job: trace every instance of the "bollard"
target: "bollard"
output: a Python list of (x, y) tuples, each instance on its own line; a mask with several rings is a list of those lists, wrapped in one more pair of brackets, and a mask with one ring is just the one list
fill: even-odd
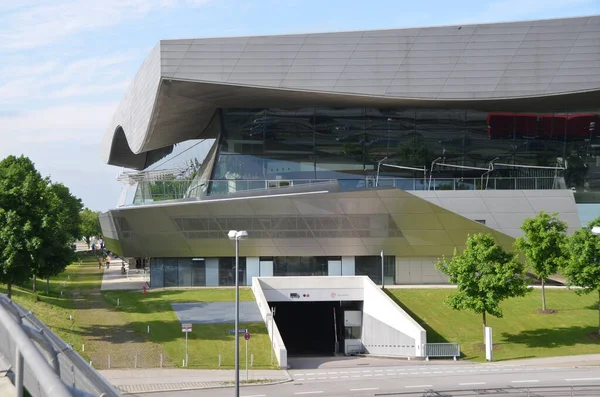
[(148, 324), (147, 329), (147, 333), (150, 334), (150, 327)]
[(61, 298), (63, 296), (63, 292), (61, 289), (60, 294)]
[(120, 304), (120, 298), (117, 298), (117, 306), (121, 305)]
[(183, 359), (182, 362), (182, 367), (185, 367), (185, 359)]
[(218, 357), (218, 366), (221, 367), (221, 354), (219, 354)]
[(112, 368), (111, 367), (111, 361), (110, 354), (108, 354), (108, 369)]
[(137, 368), (137, 362), (138, 360), (137, 353), (136, 351), (134, 358), (134, 368)]
[(86, 345), (82, 344), (82, 352), (85, 352), (85, 346)]
[(69, 315), (69, 320), (72, 321), (73, 319), (72, 314)]
[(92, 362), (90, 359), (89, 364), (91, 366), (92, 366)]
[(253, 367), (254, 356), (255, 355), (251, 354), (251, 365), (249, 366)]
[(160, 368), (164, 367), (163, 366), (163, 356), (161, 352), (160, 357)]

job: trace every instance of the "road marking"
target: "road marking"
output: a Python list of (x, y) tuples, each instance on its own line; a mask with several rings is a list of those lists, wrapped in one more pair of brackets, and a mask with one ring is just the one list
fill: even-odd
[(314, 373), (307, 373), (304, 375), (314, 375)]
[(349, 391), (365, 391), (374, 390), (378, 390), (378, 388), (373, 387), (371, 388), (361, 388), (349, 389)]
[(430, 372), (426, 371), (428, 372), (422, 372), (422, 374), (430, 374)]
[(327, 372), (327, 374), (336, 374), (339, 372)]
[(350, 373), (360, 373), (360, 371), (350, 371)]
[(433, 373), (437, 374), (444, 373), (441, 371), (436, 371)]
[(375, 376), (384, 376), (384, 374), (382, 373), (378, 374), (375, 374)]
[(366, 377), (371, 377), (374, 375), (368, 374), (366, 374), (362, 376)]
[(343, 374), (348, 373), (348, 371), (341, 371), (338, 373)]
[(303, 378), (297, 378), (293, 380), (302, 381), (305, 379)]
[(324, 392), (322, 391), (306, 391), (302, 392), (296, 392), (293, 394), (298, 395), (315, 394), (319, 394)]
[(487, 382), (473, 382), (469, 383), (460, 383), (457, 385), (463, 386), (478, 385), (482, 385), (486, 383)]
[(318, 377), (317, 379), (321, 380), (326, 379), (328, 378), (326, 377)]
[(357, 378), (361, 376), (359, 375), (353, 375), (350, 377), (355, 378)]
[(409, 374), (405, 372), (402, 372), (398, 373), (398, 375), (407, 375)]
[(383, 372), (383, 370), (374, 370), (374, 372)]
[(514, 380), (516, 381), (511, 381), (511, 383), (528, 383), (539, 382), (539, 380)]
[(392, 372), (396, 370), (390, 369), (386, 369), (386, 372)]
[(308, 380), (313, 380), (317, 379), (314, 377), (310, 377), (312, 378), (305, 378)]
[(333, 376), (335, 377), (329, 377), (329, 379), (338, 379), (338, 376)]
[(600, 378), (567, 378), (569, 379), (565, 379), (565, 381), (591, 381), (600, 380)]
[(297, 373), (294, 375), (300, 376), (304, 375), (304, 373)]
[(342, 378), (347, 378), (350, 376), (344, 375), (342, 376), (340, 377)]
[(241, 396), (244, 397), (264, 397), (267, 395), (262, 394), (260, 395), (251, 395)]
[(413, 385), (409, 386), (405, 386), (405, 388), (421, 388), (432, 387), (432, 385)]
[(373, 372), (371, 370), (365, 370), (361, 371), (364, 373)]

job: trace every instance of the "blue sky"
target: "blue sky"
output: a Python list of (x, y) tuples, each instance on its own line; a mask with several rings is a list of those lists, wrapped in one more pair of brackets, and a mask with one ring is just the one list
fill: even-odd
[(121, 187), (115, 178), (120, 169), (102, 164), (100, 144), (113, 112), (139, 66), (150, 50), (160, 39), (293, 33), (391, 28), (537, 19), (600, 14), (600, 0), (451, 0), (430, 0), (418, 1), (394, 0), (155, 0), (0, 0), (0, 159), (11, 154), (29, 156), (43, 174), (65, 184), (92, 209), (105, 210), (115, 206)]

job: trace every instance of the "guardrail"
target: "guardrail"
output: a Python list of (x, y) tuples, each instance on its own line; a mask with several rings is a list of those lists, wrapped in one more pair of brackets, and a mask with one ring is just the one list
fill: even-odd
[(380, 177), (376, 179), (370, 175), (362, 178), (346, 179), (307, 179), (255, 180), (235, 179), (207, 180), (192, 186), (192, 180), (177, 179), (164, 181), (140, 181), (137, 186), (133, 204), (146, 204), (151, 202), (192, 198), (207, 196), (224, 195), (241, 192), (280, 189), (283, 193), (287, 188), (337, 182), (341, 190), (351, 190), (384, 187), (393, 187), (403, 190), (411, 191), (434, 190), (531, 190), (566, 189), (566, 184), (562, 176), (527, 177), (455, 178), (434, 178), (430, 179), (416, 178), (400, 178)]
[(422, 350), (424, 356), (427, 360), (431, 357), (452, 357), (455, 361), (460, 355), (460, 344), (454, 343), (425, 343)]
[(24, 386), (32, 397), (119, 397), (120, 395), (112, 386), (74, 351), (70, 346), (57, 336), (31, 312), (28, 312), (4, 295), (0, 293), (0, 352), (11, 366), (11, 370), (14, 374), (14, 381), (17, 397), (23, 396)]
[(385, 392), (375, 393), (374, 396), (394, 396), (417, 397), (462, 397), (485, 396), (520, 397), (596, 397), (600, 395), (600, 385), (570, 385), (568, 386), (540, 386), (524, 387), (488, 388), (484, 389), (480, 388), (476, 389), (429, 389), (421, 391), (413, 391)]

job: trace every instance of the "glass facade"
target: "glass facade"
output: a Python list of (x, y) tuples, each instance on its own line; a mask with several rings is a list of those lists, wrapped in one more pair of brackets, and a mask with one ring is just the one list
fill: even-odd
[[(600, 110), (571, 112), (518, 113), (461, 109), (438, 109), (307, 108), (303, 109), (221, 109), (221, 135), (209, 193), (217, 194), (240, 190), (265, 188), (265, 181), (276, 187), (294, 185), (323, 180), (338, 180), (343, 189), (371, 188), (377, 178), (379, 186), (392, 185), (405, 190), (450, 189), (500, 189), (575, 188), (581, 191), (590, 191), (597, 188), (599, 183), (600, 140), (596, 126), (600, 120)], [(555, 182), (558, 171), (565, 180), (560, 187)]]
[[(150, 287), (155, 288), (207, 286), (235, 286), (235, 257), (223, 257), (221, 258), (151, 258), (150, 263)], [(341, 263), (341, 257), (262, 257), (258, 258), (260, 262), (273, 262), (273, 276), (329, 276), (329, 261)], [(377, 284), (381, 284), (381, 256), (356, 256), (355, 261), (354, 274), (368, 276)], [(395, 256), (384, 256), (384, 268), (386, 283), (393, 284), (395, 279)], [(240, 256), (238, 276), (240, 285), (250, 285), (251, 280), (247, 280), (246, 274), (247, 266), (247, 258)], [(211, 265), (215, 265), (213, 269), (210, 269)]]

